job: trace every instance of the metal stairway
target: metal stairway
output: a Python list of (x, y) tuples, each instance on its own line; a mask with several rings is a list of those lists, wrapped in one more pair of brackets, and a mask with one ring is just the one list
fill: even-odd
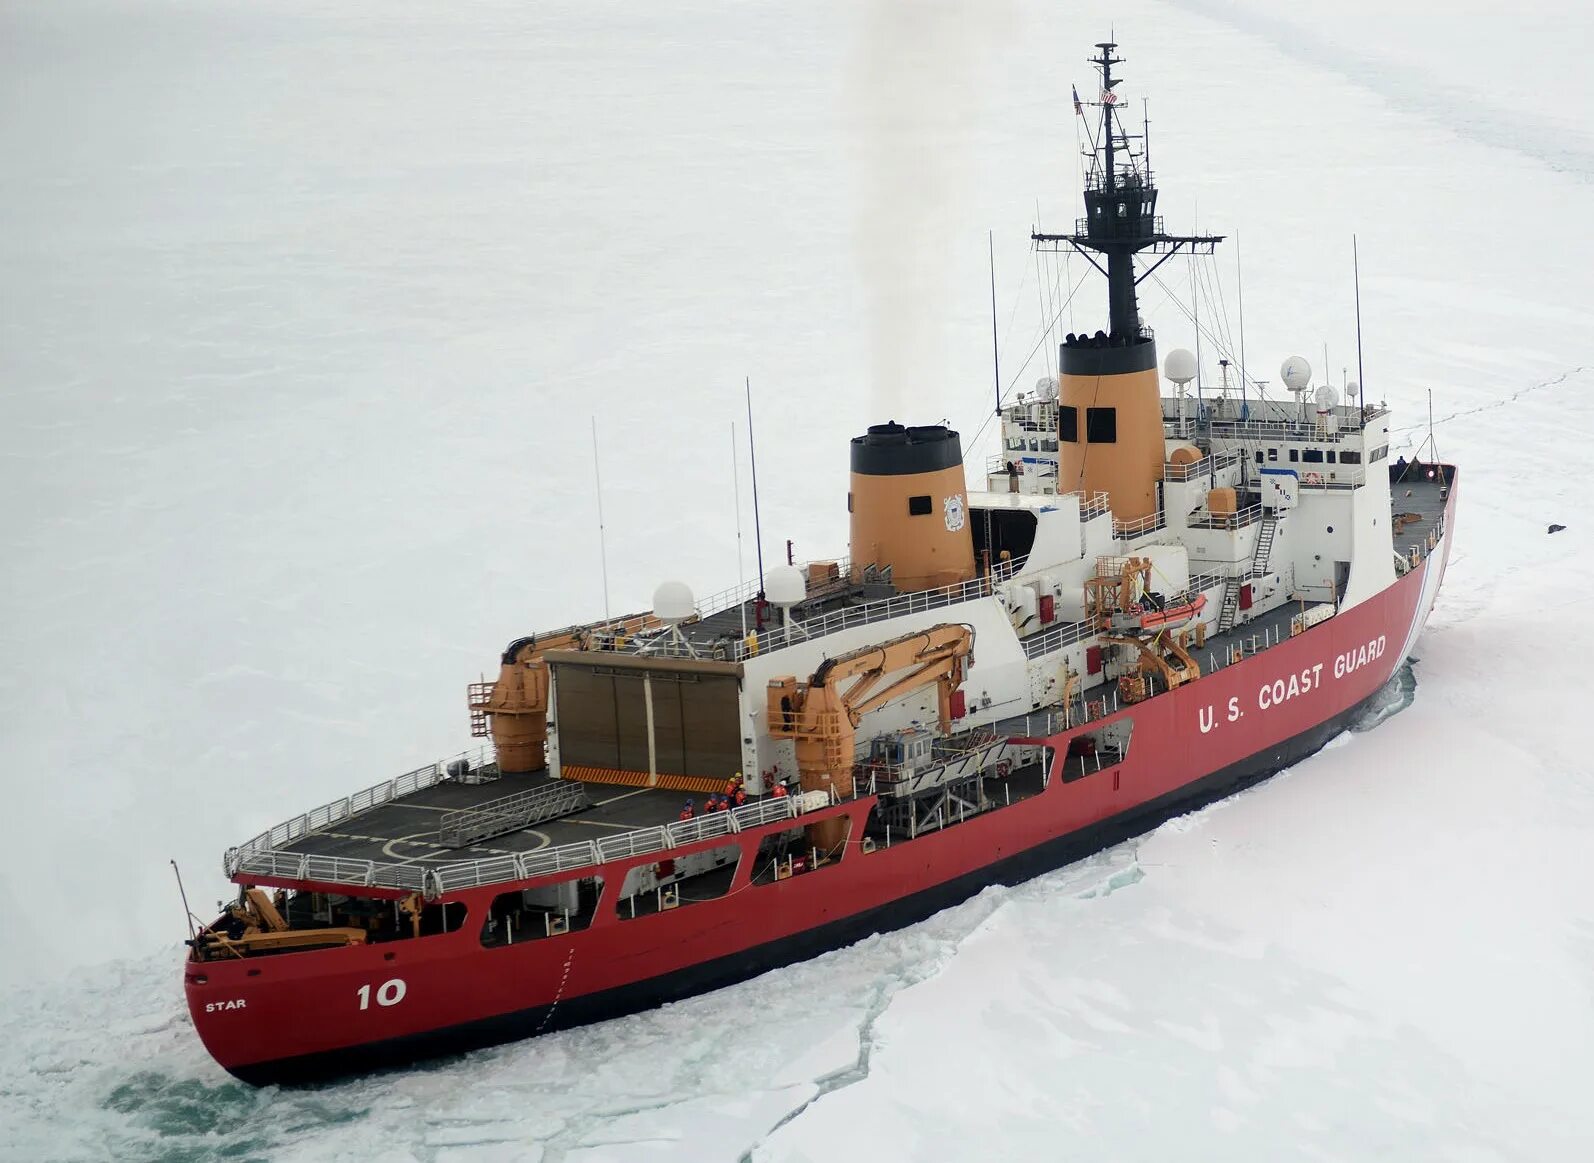
[(1267, 572), (1272, 545), (1279, 518), (1276, 510), (1266, 509), (1264, 513), (1258, 535), (1249, 577), (1261, 576)]
[(1240, 587), (1247, 578), (1260, 576), (1266, 573), (1279, 518), (1276, 510), (1267, 509), (1264, 514), (1259, 530), (1251, 564), (1248, 572), (1242, 575), (1231, 575), (1225, 578), (1224, 589), (1217, 629), (1217, 633), (1224, 633), (1232, 629), (1237, 619)]
[(1237, 616), (1239, 587), (1241, 579), (1236, 575), (1225, 576), (1222, 603), (1217, 628), (1219, 634), (1225, 633), (1233, 628)]
[(573, 782), (554, 781), (519, 793), (470, 808), (448, 812), (442, 816), (438, 833), (438, 842), (449, 848), (459, 848), (579, 811), (589, 805), (584, 785)]

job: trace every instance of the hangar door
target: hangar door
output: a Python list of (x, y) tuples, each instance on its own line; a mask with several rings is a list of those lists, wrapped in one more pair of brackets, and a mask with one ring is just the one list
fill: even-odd
[[(592, 652), (553, 652), (546, 656), (553, 678), (553, 716), (561, 768), (576, 766), (623, 773), (669, 775), (724, 780), (741, 768), (740, 665), (726, 662), (651, 658)], [(649, 707), (651, 702), (652, 731), (650, 764)]]

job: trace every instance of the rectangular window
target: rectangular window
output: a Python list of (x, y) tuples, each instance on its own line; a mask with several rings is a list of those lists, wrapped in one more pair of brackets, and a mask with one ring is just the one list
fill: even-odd
[(1299, 450), (1293, 448), (1289, 450), (1289, 460), (1291, 463), (1295, 463), (1299, 461)]
[(1323, 463), (1324, 457), (1323, 451), (1319, 449), (1305, 449), (1302, 453), (1302, 460), (1306, 463)]
[(1326, 454), (1327, 463), (1331, 464), (1336, 463), (1336, 452), (1333, 450), (1329, 450)]
[(1255, 456), (1256, 463), (1260, 464), (1263, 463), (1263, 451), (1260, 449), (1256, 449)]
[(1278, 448), (1269, 448), (1267, 451), (1267, 458), (1269, 462), (1276, 462), (1278, 459)]
[(1384, 445), (1374, 449), (1369, 457), (1369, 462), (1377, 462), (1383, 460), (1387, 457), (1388, 450), (1388, 446)]
[(1092, 407), (1087, 409), (1087, 442), (1093, 444), (1116, 443), (1116, 407)]
[(932, 511), (932, 501), (929, 495), (911, 496), (908, 503), (908, 508), (910, 516), (929, 515)]
[(1361, 455), (1359, 451), (1349, 450), (1342, 450), (1340, 453), (1340, 464), (1361, 464)]
[(854, 502), (853, 493), (849, 490), (847, 497), (847, 511), (851, 514), (854, 510)]
[(1059, 410), (1059, 435), (1061, 442), (1078, 443), (1078, 409), (1073, 406), (1062, 406)]

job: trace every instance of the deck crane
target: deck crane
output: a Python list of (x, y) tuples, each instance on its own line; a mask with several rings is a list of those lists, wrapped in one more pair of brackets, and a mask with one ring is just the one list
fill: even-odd
[[(952, 696), (964, 679), (973, 644), (973, 630), (965, 625), (941, 624), (824, 660), (805, 684), (793, 676), (776, 677), (769, 681), (767, 712), (769, 729), (775, 738), (793, 738), (802, 791), (830, 791), (837, 799), (852, 796), (856, 752), (855, 731), (865, 714), (931, 685), (936, 685), (939, 729), (942, 736), (951, 732)], [(828, 851), (845, 839), (846, 820), (833, 818), (811, 826), (809, 835), (815, 846)]]
[(549, 700), (549, 671), (545, 656), (550, 652), (566, 650), (606, 649), (615, 641), (660, 625), (650, 612), (606, 622), (588, 624), (516, 639), (503, 651), (498, 681), (471, 683), (467, 689), (473, 737), (492, 737), (501, 772), (533, 772), (546, 765), (547, 715)]

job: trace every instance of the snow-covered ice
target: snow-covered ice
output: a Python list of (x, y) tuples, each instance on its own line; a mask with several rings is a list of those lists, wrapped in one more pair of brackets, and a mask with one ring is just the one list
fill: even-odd
[[(1584, 474), (1594, 417), (1594, 137), (1584, 55), (1594, 19), (1584, 5), (1281, 6), (1257, 0), (1132, 0), (1110, 5), (762, 3), (213, 4), (206, 0), (0, 0), (0, 431), (5, 432), (0, 584), (0, 1158), (508, 1160), (1131, 1159), (1577, 1159), (1594, 1152), (1594, 807), (1589, 718), (1594, 578)], [(588, 418), (601, 423), (612, 604), (639, 609), (665, 575), (709, 593), (735, 580), (729, 448), (744, 373), (756, 389), (766, 550), (818, 557), (843, 546), (845, 439), (887, 415), (979, 430), (990, 396), (986, 230), (995, 230), (1004, 378), (1031, 383), (1042, 301), (1027, 235), (1077, 213), (1069, 82), (1088, 90), (1086, 54), (1111, 26), (1124, 48), (1127, 97), (1148, 96), (1167, 222), (1243, 236), (1248, 356), (1263, 378), (1293, 351), (1356, 375), (1348, 238), (1359, 235), (1368, 391), (1393, 404), (1406, 449), (1424, 439), (1430, 387), (1440, 453), (1462, 465), (1462, 501), (1449, 577), (1416, 656), (1412, 705), (1259, 788), (1073, 867), (797, 967), (648, 1014), (407, 1071), (303, 1091), (249, 1090), (214, 1067), (192, 1034), (180, 998), (173, 856), (202, 905), (221, 893), (220, 850), (273, 821), (463, 746), (463, 691), (511, 637), (601, 610)], [(1143, 299), (1165, 348), (1189, 343), (1183, 266), (1168, 264)], [(1088, 281), (1073, 316), (1095, 320), (1104, 295)], [(1219, 257), (1233, 312), (1233, 243)]]

